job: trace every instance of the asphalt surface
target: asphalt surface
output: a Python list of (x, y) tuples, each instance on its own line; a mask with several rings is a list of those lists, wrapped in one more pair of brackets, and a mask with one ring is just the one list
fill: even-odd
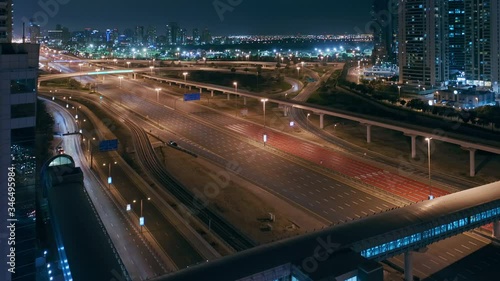
[[(134, 280), (143, 280), (164, 274), (167, 270), (165, 268), (152, 253), (151, 250), (138, 232), (135, 227), (130, 224), (131, 222), (125, 218), (117, 207), (104, 192), (105, 188), (89, 168), (87, 161), (82, 150), (79, 136), (66, 136), (62, 138), (62, 146), (67, 154), (73, 157), (77, 166), (81, 167), (84, 174), (84, 183), (97, 211), (107, 230), (133, 281)], [(48, 108), (52, 113), (56, 123), (60, 123), (62, 132), (73, 131), (76, 129), (72, 116), (67, 112), (52, 103), (46, 103)], [(121, 170), (115, 169), (118, 177)], [(146, 213), (152, 216), (149, 212), (149, 208), (146, 207)], [(117, 177), (114, 181), (118, 184), (120, 181)], [(177, 243), (178, 239), (172, 239)]]

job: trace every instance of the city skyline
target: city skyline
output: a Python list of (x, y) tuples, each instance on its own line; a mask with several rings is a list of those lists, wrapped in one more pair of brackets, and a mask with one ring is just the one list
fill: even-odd
[[(162, 29), (170, 22), (178, 22), (190, 31), (194, 28), (207, 28), (214, 31), (214, 35), (233, 35), (237, 34), (252, 35), (287, 34), (328, 34), (351, 33), (369, 33), (367, 28), (372, 18), (370, 14), (371, 4), (364, 6), (365, 0), (352, 0), (350, 7), (356, 8), (340, 7), (333, 3), (315, 0), (306, 4), (291, 5), (284, 1), (276, 1), (272, 3), (267, 3), (261, 0), (249, 2), (241, 1), (233, 1), (231, 6), (226, 0), (214, 1), (191, 0), (183, 3), (154, 3), (150, 0), (144, 1), (142, 6), (127, 5), (120, 1), (120, 8), (115, 1), (99, 3), (99, 9), (95, 9), (94, 0), (87, 1), (85, 6), (81, 6), (78, 1), (48, 1), (45, 7), (34, 0), (14, 2), (14, 35), (20, 38), (23, 21), (27, 24), (32, 17), (45, 30), (54, 28), (58, 24), (66, 26), (71, 30), (82, 30), (86, 28), (94, 28), (98, 29), (115, 28), (122, 30), (139, 25), (156, 25), (159, 33), (165, 33)], [(77, 17), (83, 14), (89, 14), (93, 17)], [(144, 14), (149, 14), (148, 20), (144, 20)], [(311, 18), (311, 13), (316, 16)]]

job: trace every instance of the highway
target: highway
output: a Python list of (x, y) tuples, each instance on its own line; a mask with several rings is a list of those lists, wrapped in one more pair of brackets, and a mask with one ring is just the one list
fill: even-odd
[[(81, 168), (84, 174), (84, 184), (87, 191), (117, 250), (129, 273), (132, 280), (144, 280), (164, 274), (166, 270), (163, 266), (150, 251), (137, 232), (133, 230), (128, 221), (123, 216), (115, 205), (104, 192), (102, 184), (89, 169), (80, 145), (80, 137), (76, 135), (62, 137), (61, 145), (67, 154), (73, 157), (77, 166)], [(54, 118), (55, 122), (60, 124), (62, 131), (72, 131), (76, 130), (76, 125), (73, 118), (63, 107), (51, 102), (46, 102), (47, 108)]]
[[(223, 166), (230, 161), (238, 164), (241, 169), (240, 175), (250, 180), (327, 219), (333, 222), (351, 219), (382, 210), (394, 207), (395, 205), (353, 188), (346, 184), (325, 175), (317, 171), (314, 166), (298, 165), (287, 156), (281, 157), (269, 152), (267, 148), (263, 150), (261, 142), (249, 141), (245, 138), (249, 131), (261, 136), (264, 131), (252, 128), (253, 124), (211, 111), (204, 110), (186, 103), (177, 103), (177, 109), (183, 110), (177, 113), (168, 108), (150, 101), (154, 99), (154, 91), (150, 89), (143, 89), (137, 81), (125, 81), (124, 90), (118, 89), (114, 85), (106, 84), (101, 89), (107, 97), (121, 101), (134, 111), (152, 119), (154, 123), (159, 122), (162, 126), (167, 127), (169, 131), (160, 131), (151, 124), (145, 125), (164, 140), (173, 139), (184, 147)], [(172, 106), (174, 102), (164, 94), (159, 102)], [(430, 275), (437, 269), (426, 271)], [(139, 97), (131, 95), (130, 89)], [(226, 129), (231, 129), (233, 133), (228, 133)], [(269, 145), (274, 138), (271, 135)], [(297, 147), (296, 151), (302, 150)]]

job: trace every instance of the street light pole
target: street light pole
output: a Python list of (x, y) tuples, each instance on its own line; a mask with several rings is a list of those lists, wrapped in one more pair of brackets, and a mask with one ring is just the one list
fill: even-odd
[(309, 129), (309, 118), (311, 114), (309, 112), (307, 115), (306, 126), (308, 131)]
[(269, 100), (267, 99), (261, 99), (261, 102), (263, 102), (263, 109), (264, 123), (264, 127), (266, 127), (266, 106), (265, 106), (267, 101)]
[(236, 97), (235, 100), (235, 110), (236, 108), (235, 116), (239, 115), (238, 114), (237, 102), (238, 94), (237, 95), (238, 88), (238, 84), (237, 82), (233, 82), (233, 84), (235, 88), (236, 95), (234, 96)]
[(159, 92), (163, 89), (159, 88), (154, 89), (156, 90), (157, 94), (157, 103), (159, 103)]
[(401, 98), (401, 87), (399, 84), (398, 89), (398, 100), (402, 99)]
[(186, 83), (188, 72), (183, 72), (184, 80), (185, 85), (183, 86), (185, 86), (184, 93), (186, 93), (187, 83)]
[(122, 76), (117, 77), (119, 78), (119, 83), (120, 81), (119, 86), (121, 89), (122, 85), (122, 81), (124, 77)]
[(298, 73), (298, 78), (300, 78), (300, 69), (302, 68), (298, 67), (296, 68)]
[(428, 199), (431, 200), (435, 197), (432, 194), (431, 176), (431, 154), (430, 150), (431, 146), (431, 139), (433, 138), (426, 138), (425, 140), (427, 141), (428, 145), (428, 168), (429, 186), (429, 195)]

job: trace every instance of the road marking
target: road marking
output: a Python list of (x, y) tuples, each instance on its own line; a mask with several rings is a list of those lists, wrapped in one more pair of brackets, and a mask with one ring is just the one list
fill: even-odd
[(343, 210), (344, 208), (341, 206), (339, 206), (337, 207)]
[(333, 208), (330, 208), (331, 211), (336, 212)]
[(426, 265), (427, 264), (422, 264), (422, 266), (426, 267), (426, 268), (430, 269), (432, 268)]
[(475, 246), (477, 246), (477, 244), (471, 241), (468, 241), (469, 243)]
[(365, 201), (362, 199), (360, 199), (358, 200), (364, 203)]
[(329, 197), (333, 200), (334, 200), (336, 199), (332, 196)]
[(328, 199), (324, 198), (323, 200), (326, 202), (328, 202)]
[(447, 261), (447, 259), (441, 256), (437, 256), (440, 258), (445, 261)]
[(357, 205), (360, 205), (354, 201), (351, 202)]
[(454, 250), (462, 254), (464, 253), (460, 250), (456, 248)]
[(456, 256), (450, 253), (451, 252), (446, 252), (447, 254), (453, 257), (454, 257)]
[(430, 261), (436, 264), (437, 266), (439, 263), (431, 259)]
[(464, 245), (460, 245), (463, 247), (469, 250), (470, 250), (470, 248)]

